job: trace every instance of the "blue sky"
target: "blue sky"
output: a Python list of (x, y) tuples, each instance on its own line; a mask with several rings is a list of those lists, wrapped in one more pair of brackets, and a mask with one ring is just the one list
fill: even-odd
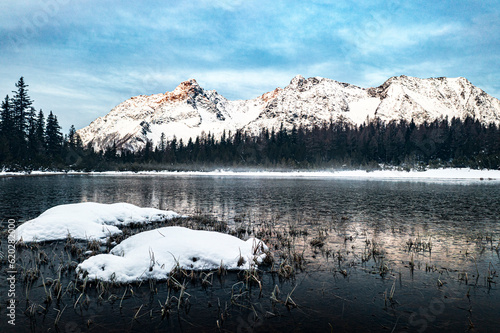
[(0, 97), (10, 94), (20, 76), (24, 76), (37, 109), (54, 110), (66, 134), (71, 123), (80, 129), (131, 96), (171, 91), (182, 81), (194, 77), (204, 89), (214, 89), (229, 99), (253, 98), (279, 86), (284, 88), (297, 73), (306, 77), (321, 76), (366, 87), (378, 86), (390, 77), (401, 74), (425, 78), (441, 76), (455, 77), (464, 76), (491, 95), (500, 98), (500, 2), (484, 0), (425, 1), (327, 0), (299, 1), (206, 0), (188, 1), (41, 0), (1, 1), (0, 9)]

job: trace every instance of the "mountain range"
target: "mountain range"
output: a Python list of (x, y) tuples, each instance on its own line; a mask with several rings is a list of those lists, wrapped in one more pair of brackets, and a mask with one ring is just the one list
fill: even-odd
[(448, 78), (444, 77), (423, 79), (405, 76), (392, 77), (377, 87), (365, 88), (320, 77), (305, 78), (298, 75), (284, 88), (279, 88), (249, 100), (228, 100), (214, 90), (205, 90), (193, 79), (182, 82), (172, 92), (132, 97), (113, 108), (106, 116), (98, 118), (88, 126), (77, 131), (85, 146), (90, 146), (99, 151), (114, 146), (119, 150), (136, 151), (144, 148), (148, 139), (155, 146), (159, 144), (163, 132), (165, 140), (182, 139), (184, 143), (201, 135), (211, 133), (217, 138), (225, 131), (228, 135), (239, 130), (257, 134), (264, 128), (279, 129), (282, 125), (289, 130), (294, 126), (310, 127), (332, 121), (343, 121), (359, 125), (377, 118), (384, 122), (404, 120), (419, 124), (443, 118), (461, 118), (472, 117), (484, 124), (494, 123), (500, 126), (500, 101), (475, 86), (464, 77)]

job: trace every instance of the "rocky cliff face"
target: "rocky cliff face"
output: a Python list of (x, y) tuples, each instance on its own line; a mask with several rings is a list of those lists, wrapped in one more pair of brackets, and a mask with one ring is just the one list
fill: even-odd
[(90, 145), (96, 150), (102, 150), (114, 145), (121, 150), (137, 151), (143, 148), (149, 139), (157, 146), (163, 132), (167, 140), (171, 140), (174, 136), (185, 143), (191, 138), (210, 132), (218, 137), (221, 133), (240, 129), (257, 134), (262, 128), (279, 128), (282, 124), (290, 130), (294, 125), (308, 127), (328, 122), (341, 120), (358, 124), (377, 118), (385, 122), (403, 119), (409, 121), (413, 119), (417, 124), (443, 117), (451, 118), (472, 116), (484, 123), (495, 123), (500, 126), (500, 101), (474, 86), (465, 78), (438, 78), (422, 79), (404, 76), (390, 78), (379, 87), (371, 88), (364, 88), (319, 77), (305, 78), (299, 75), (293, 78), (288, 86), (283, 89), (279, 88), (250, 100), (229, 101), (214, 90), (205, 90), (193, 79), (181, 83), (174, 91), (147, 96), (143, 95), (133, 97), (115, 107), (105, 116), (97, 119), (88, 126), (77, 131), (85, 145)]

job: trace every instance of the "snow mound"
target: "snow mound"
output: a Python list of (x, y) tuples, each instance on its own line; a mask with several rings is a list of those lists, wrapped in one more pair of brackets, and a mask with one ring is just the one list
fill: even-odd
[(112, 249), (110, 254), (100, 254), (89, 258), (78, 265), (77, 270), (81, 277), (87, 273), (89, 278), (123, 283), (148, 279), (164, 279), (178, 264), (180, 268), (192, 270), (207, 270), (216, 269), (222, 266), (227, 269), (232, 270), (247, 269), (260, 263), (265, 257), (264, 253), (268, 248), (263, 242), (255, 238), (251, 238), (245, 241), (231, 235), (210, 231), (193, 230), (182, 227), (165, 227), (140, 233), (130, 237)]
[(27, 242), (38, 242), (64, 239), (69, 235), (76, 239), (102, 239), (122, 232), (118, 227), (134, 223), (145, 223), (156, 222), (181, 216), (173, 211), (167, 211), (151, 208), (142, 208), (131, 204), (125, 203), (105, 204), (89, 202), (83, 203), (69, 204), (57, 206), (49, 209), (36, 218), (28, 221), (19, 226), (16, 230), (16, 240)]

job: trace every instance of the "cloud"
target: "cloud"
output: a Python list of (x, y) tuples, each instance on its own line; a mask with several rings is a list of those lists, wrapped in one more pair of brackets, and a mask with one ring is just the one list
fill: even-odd
[(266, 92), (273, 90), (278, 87), (285, 87), (297, 73), (293, 73), (289, 70), (279, 70), (271, 68), (254, 68), (256, 69), (236, 70), (210, 70), (199, 74), (198, 82), (206, 89), (214, 89), (229, 99), (249, 99), (257, 97)]
[(193, 77), (206, 89), (214, 89), (229, 99), (249, 99), (278, 87), (285, 87), (295, 75), (321, 76), (366, 87), (379, 85), (392, 76), (402, 74), (421, 77), (440, 76), (464, 76), (491, 94), (499, 96), (500, 86), (498, 82), (500, 26), (498, 22), (498, 9), (482, 2), (460, 3), (428, 1), (417, 4), (395, 0), (389, 2), (360, 0), (345, 2), (331, 0), (297, 1), (226, 0), (216, 1), (150, 0), (147, 4), (131, 0), (28, 0), (0, 2), (0, 93), (10, 93), (19, 77), (24, 75), (35, 100), (35, 107), (54, 111), (66, 129), (73, 121), (77, 127), (85, 126), (97, 116), (102, 116), (117, 104), (135, 95), (171, 91), (182, 81)]
[(220, 0), (216, 1), (210, 0), (201, 0), (200, 3), (201, 6), (218, 8), (221, 9), (229, 11), (233, 11), (238, 9), (248, 2), (247, 1), (241, 0)]
[(338, 36), (343, 39), (346, 44), (354, 48), (354, 50), (363, 56), (400, 51), (413, 46), (421, 45), (430, 40), (452, 37), (461, 30), (461, 26), (454, 24), (433, 24), (405, 26), (386, 25), (384, 22), (375, 20), (366, 23), (359, 27), (351, 28), (343, 28), (338, 30)]
[[(279, 86), (285, 87), (294, 75), (298, 74), (293, 71), (277, 70), (273, 68), (223, 69), (191, 69), (187, 68), (171, 71), (168, 67), (161, 64), (149, 65), (145, 64), (141, 66), (114, 68), (104, 72), (97, 72), (91, 73), (87, 68), (71, 69), (64, 67), (53, 69), (50, 75), (46, 75), (46, 69), (32, 70), (25, 78), (29, 88), (29, 94), (35, 101), (34, 106), (47, 112), (52, 109), (58, 117), (61, 125), (66, 129), (73, 124), (78, 128), (86, 126), (97, 117), (105, 115), (116, 105), (133, 96), (144, 94), (149, 95), (174, 90), (178, 84), (190, 78), (195, 78), (205, 90), (216, 90), (228, 99), (252, 99)], [(18, 77), (11, 76), (8, 81), (1, 81), (2, 91), (9, 91), (14, 90)], [(21, 66), (15, 72), (22, 72)]]
[[(370, 65), (364, 66), (360, 69), (360, 80), (364, 87), (375, 87), (380, 85), (393, 76), (405, 75), (423, 78), (446, 76), (460, 76), (451, 74), (452, 70), (456, 65), (453, 60), (443, 60), (429, 61), (425, 60), (408, 64), (404, 63), (387, 65), (382, 67), (378, 67)], [(448, 72), (452, 75), (447, 75)]]
[(294, 76), (299, 74), (292, 70), (282, 70), (271, 68), (221, 69), (192, 69), (186, 68), (173, 73), (160, 66), (154, 67), (143, 67), (139, 69), (134, 69), (125, 74), (120, 77), (122, 87), (121, 92), (124, 98), (128, 98), (135, 95), (161, 93), (174, 90), (180, 82), (193, 78), (206, 90), (216, 90), (225, 97), (231, 100), (236, 99), (251, 99), (276, 88), (286, 86)]

